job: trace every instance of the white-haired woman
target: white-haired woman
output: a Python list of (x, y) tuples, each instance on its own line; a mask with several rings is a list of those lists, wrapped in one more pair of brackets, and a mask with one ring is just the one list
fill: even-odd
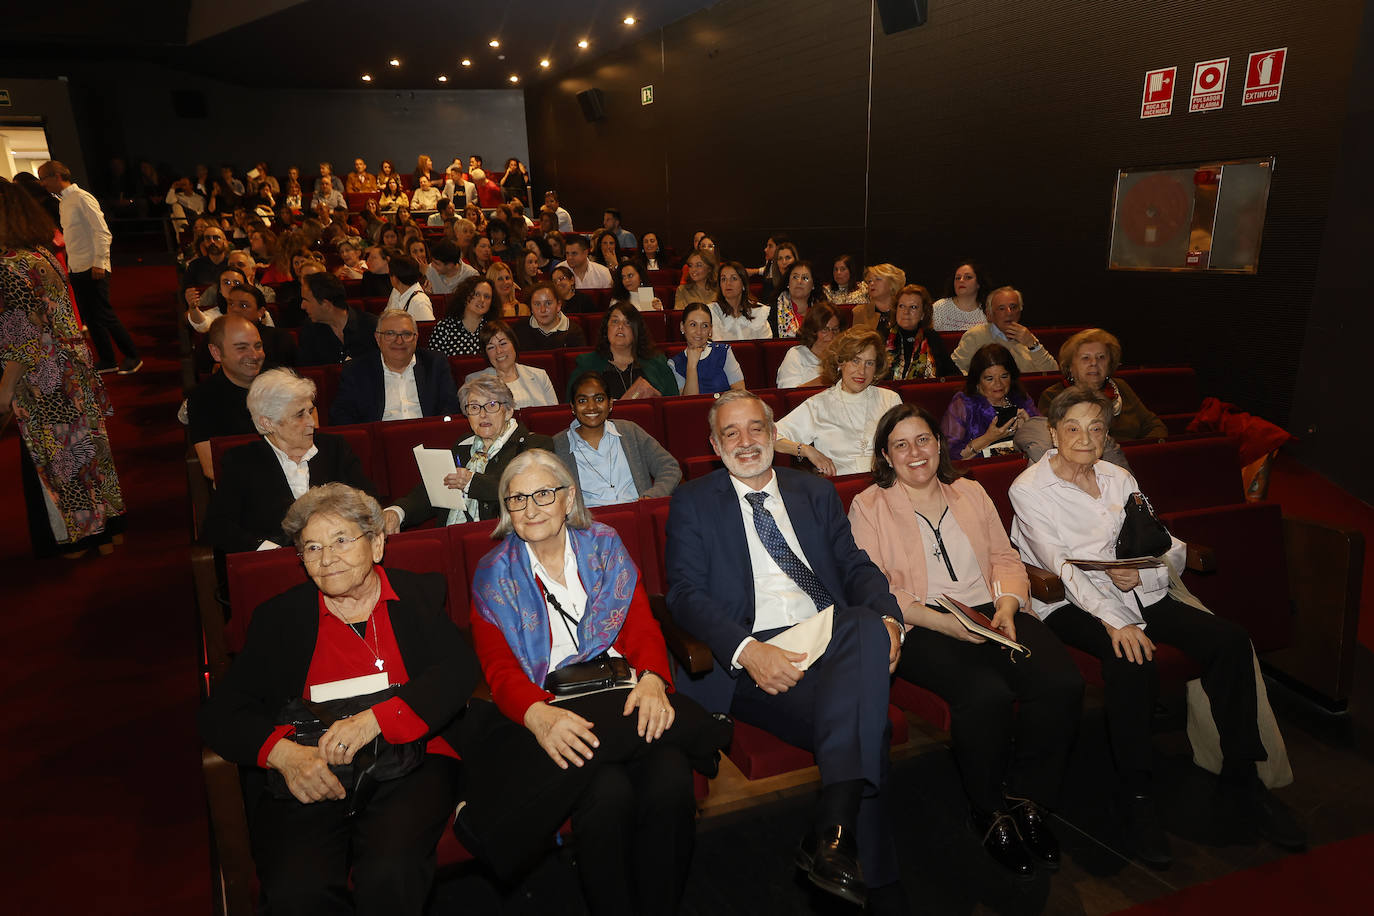
[[(435, 870), (435, 847), (453, 813), (460, 772), (458, 754), (466, 755), (460, 716), (481, 674), (473, 653), (446, 612), (444, 577), (383, 568), (382, 510), (374, 498), (341, 483), (312, 488), (291, 506), (282, 525), (297, 550), (312, 581), (299, 584), (256, 609), (242, 651), (200, 712), (200, 730), (205, 743), (244, 769), (246, 805), (255, 862), (264, 893), (276, 913), (422, 914)], [(344, 699), (323, 701), (319, 690), (329, 687), (337, 697), (347, 684), (354, 693)], [(305, 704), (327, 701), (327, 710)]]
[(224, 451), (204, 527), (204, 537), (220, 555), (288, 545), (290, 541), (281, 525), (292, 503), (312, 487), (335, 481), (375, 495), (375, 486), (365, 475), (361, 462), (344, 438), (318, 431), (314, 407), (316, 388), (314, 381), (299, 377), (290, 369), (279, 368), (262, 372), (254, 379), (247, 396), (247, 406), (260, 440)]
[[(516, 457), (500, 476), (500, 523), (492, 535), (501, 542), (480, 561), (473, 575), (471, 634), (495, 704), (507, 721), (495, 723), (467, 757), (468, 802), (459, 813), (459, 836), (469, 830), (483, 856), (501, 873), (529, 868), (562, 822), (570, 816), (578, 847), (578, 869), (588, 909), (593, 913), (676, 913), (688, 870), (694, 839), (693, 764), (713, 775), (717, 749), (728, 741), (729, 727), (709, 717), (692, 700), (674, 695), (670, 660), (636, 566), (615, 530), (593, 521), (566, 466), (551, 452), (532, 448)], [(618, 686), (603, 691), (583, 682), (587, 666), (612, 668)]]
[[(468, 377), (459, 392), (459, 401), (466, 414), (473, 434), (456, 443), (453, 448), (457, 470), (443, 479), (447, 488), (464, 491), (465, 501), (461, 508), (446, 510), (444, 525), (495, 517), (499, 514), (497, 486), (502, 473), (513, 458), (529, 448), (553, 449), (553, 440), (545, 435), (533, 433), (514, 417), (515, 399), (511, 389), (493, 374)], [(409, 528), (435, 517), (439, 512), (430, 501), (425, 485), (422, 481), (413, 491), (385, 510), (385, 529), (388, 534), (397, 532), (402, 525)]]

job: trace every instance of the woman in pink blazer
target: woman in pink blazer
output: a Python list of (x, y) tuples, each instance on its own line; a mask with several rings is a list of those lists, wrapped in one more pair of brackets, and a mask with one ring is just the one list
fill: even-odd
[[(1046, 810), (1054, 806), (1079, 715), (1084, 684), (1065, 648), (1034, 614), (1028, 613), (1029, 585), (1026, 571), (984, 489), (954, 470), (937, 420), (923, 408), (905, 403), (890, 409), (877, 424), (874, 447), (874, 484), (854, 498), (849, 515), (855, 541), (884, 572), (909, 628), (897, 670), (902, 677), (943, 697), (951, 707), (954, 751), (976, 826), (991, 857), (1016, 875), (1029, 877), (1038, 865), (1058, 869), (1060, 848), (1048, 825)], [(967, 631), (954, 616), (938, 608), (939, 596), (955, 599), (990, 617), (995, 630), (1031, 650), (1028, 655)]]

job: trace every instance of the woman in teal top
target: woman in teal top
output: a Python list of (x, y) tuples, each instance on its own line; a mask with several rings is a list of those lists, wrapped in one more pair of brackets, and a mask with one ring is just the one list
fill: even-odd
[(586, 370), (597, 371), (606, 383), (607, 393), (614, 399), (677, 395), (679, 391), (672, 369), (649, 335), (638, 310), (628, 303), (618, 302), (611, 307), (603, 319), (595, 350), (578, 357), (571, 375), (575, 378)]

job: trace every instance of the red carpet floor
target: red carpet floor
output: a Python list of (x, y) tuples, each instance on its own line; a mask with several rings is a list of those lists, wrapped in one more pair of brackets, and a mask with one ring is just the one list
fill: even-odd
[(0, 519), (0, 567), (3, 571), (4, 655), (0, 728), (7, 737), (4, 773), (4, 911), (12, 913), (201, 914), (209, 910), (208, 843), (194, 716), (198, 703), (198, 639), (188, 561), (188, 508), (183, 468), (184, 437), (174, 415), (181, 398), (175, 337), (169, 329), (170, 301), (177, 282), (173, 267), (118, 267), (112, 277), (113, 301), (145, 358), (145, 368), (133, 377), (105, 377), (116, 411), (109, 428), (128, 511), (127, 542), (111, 556), (33, 561), (29, 547), (18, 480), (18, 435), (12, 427), (0, 441)]

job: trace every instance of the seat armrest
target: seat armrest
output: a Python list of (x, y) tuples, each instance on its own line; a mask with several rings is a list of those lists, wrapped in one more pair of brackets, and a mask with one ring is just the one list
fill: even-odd
[(1206, 573), (1215, 572), (1218, 567), (1217, 559), (1214, 550), (1208, 546), (1191, 543), (1187, 543), (1186, 548), (1186, 555), (1185, 568), (1190, 571)]
[(1057, 575), (1042, 568), (1028, 564), (1025, 564), (1030, 583), (1030, 592), (1032, 597), (1046, 603), (1055, 603), (1065, 599), (1065, 595), (1062, 582)]
[(242, 791), (237, 766), (225, 760), (210, 748), (202, 748), (202, 772), (209, 808), (212, 845), (212, 867), (217, 866), (224, 913), (228, 916), (252, 916), (255, 911), (252, 895), (255, 866), (252, 855)]
[(218, 578), (213, 549), (207, 546), (196, 544), (191, 547), (190, 556), (196, 600), (200, 616), (205, 666), (212, 686), (225, 674), (231, 661), (225, 636), (226, 610), (218, 596)]
[(652, 611), (662, 631), (666, 643), (671, 652), (689, 674), (698, 675), (707, 673), (712, 669), (714, 661), (708, 646), (675, 623), (667, 606), (665, 597), (661, 595), (652, 595), (649, 600)]

